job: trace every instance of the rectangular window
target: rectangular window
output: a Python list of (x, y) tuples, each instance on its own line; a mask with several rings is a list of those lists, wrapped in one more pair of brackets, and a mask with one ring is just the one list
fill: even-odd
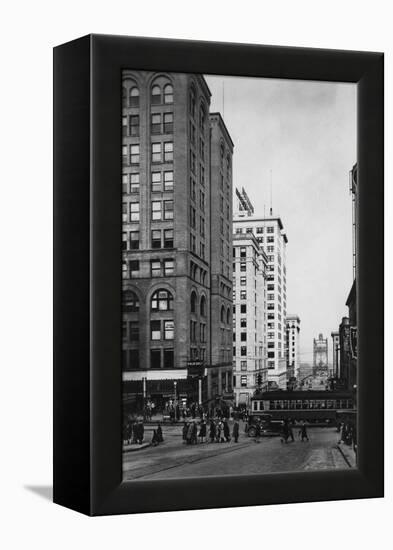
[(139, 260), (133, 260), (129, 262), (130, 278), (135, 277), (139, 275)]
[(246, 258), (246, 247), (240, 247), (240, 258)]
[(246, 371), (247, 369), (247, 361), (242, 360), (240, 363), (241, 369), (241, 371)]
[(127, 234), (128, 233), (124, 232), (122, 234), (122, 250), (127, 250)]
[(169, 112), (171, 113), (164, 113), (164, 133), (173, 133), (173, 113)]
[(127, 194), (128, 192), (128, 174), (122, 174), (122, 190), (123, 194)]
[(191, 172), (195, 174), (196, 172), (196, 159), (195, 155), (191, 149), (190, 151), (190, 166)]
[(152, 220), (161, 220), (162, 218), (162, 205), (161, 201), (152, 201)]
[(173, 240), (174, 234), (173, 229), (166, 229), (168, 230), (164, 230), (164, 248), (173, 248)]
[(172, 259), (168, 259), (164, 260), (164, 275), (166, 276), (173, 275), (174, 273), (174, 260)]
[(246, 270), (246, 263), (240, 263), (240, 270), (241, 272), (245, 272)]
[(150, 322), (151, 328), (151, 340), (160, 340), (161, 338), (161, 321), (159, 320), (155, 320)]
[(164, 320), (164, 339), (167, 340), (173, 340), (174, 338), (174, 321), (172, 320)]
[(122, 204), (122, 220), (123, 222), (127, 222), (127, 203), (125, 202), (123, 203)]
[(161, 230), (152, 230), (151, 234), (152, 248), (155, 249), (160, 249), (161, 247)]
[(240, 285), (242, 286), (246, 286), (246, 277), (242, 276), (241, 278), (240, 276)]
[(150, 368), (153, 369), (157, 369), (161, 368), (161, 351), (158, 349), (152, 349), (150, 352)]
[(164, 349), (164, 368), (166, 369), (170, 369), (174, 367), (174, 350), (172, 349)]
[(151, 260), (151, 276), (154, 277), (158, 277), (162, 275), (161, 268), (161, 261), (159, 260)]
[(246, 356), (247, 354), (247, 346), (241, 346), (241, 356)]
[(247, 299), (247, 294), (246, 290), (241, 290), (240, 293), (240, 299)]
[(151, 150), (152, 162), (161, 162), (162, 158), (162, 154), (161, 143), (152, 143)]
[(123, 136), (127, 136), (127, 116), (122, 116), (122, 134)]
[(134, 249), (139, 249), (139, 231), (131, 231), (130, 234), (130, 249), (136, 250)]
[(173, 171), (165, 171), (164, 174), (164, 190), (167, 191), (173, 191), (174, 185), (174, 175)]
[(130, 135), (133, 136), (139, 136), (139, 115), (131, 115), (130, 118)]
[(138, 222), (140, 219), (140, 206), (139, 202), (134, 202), (130, 203), (130, 221), (133, 222)]
[(200, 233), (201, 237), (205, 238), (205, 221), (203, 217), (200, 217)]
[(123, 164), (127, 164), (128, 162), (128, 149), (127, 145), (122, 145), (122, 158)]
[(267, 227), (267, 233), (274, 233), (274, 227)]
[(164, 145), (164, 162), (173, 162), (173, 142), (165, 142)]
[(164, 219), (167, 220), (172, 220), (173, 218), (174, 213), (173, 210), (173, 200), (167, 200), (165, 201), (164, 202)]
[(151, 190), (152, 192), (156, 192), (161, 191), (162, 182), (161, 177), (161, 172), (155, 171), (151, 173)]
[(131, 342), (135, 342), (139, 341), (139, 322), (137, 321), (133, 321), (129, 323), (129, 339)]
[(241, 304), (240, 309), (240, 313), (245, 314), (247, 313), (247, 305), (245, 304)]
[(190, 225), (194, 230), (196, 226), (196, 212), (194, 207), (192, 206), (190, 206)]
[(242, 375), (241, 378), (241, 387), (247, 387), (247, 377), (246, 375)]
[(140, 177), (139, 173), (133, 173), (131, 174), (130, 175), (130, 193), (139, 193), (140, 187)]
[(129, 365), (131, 369), (138, 369), (139, 367), (139, 350), (129, 350), (130, 364), (131, 365)]
[(247, 326), (247, 319), (245, 318), (241, 318), (240, 322), (240, 326), (243, 328), (246, 328)]
[(200, 178), (200, 183), (204, 188), (205, 184), (205, 170), (203, 166), (201, 164), (200, 166), (200, 170), (199, 174)]
[(160, 134), (161, 132), (161, 114), (159, 113), (152, 113), (151, 116), (151, 134)]
[(247, 333), (243, 332), (241, 334), (241, 341), (247, 341)]
[(133, 164), (139, 164), (140, 160), (140, 148), (139, 144), (134, 144), (136, 145), (130, 145), (130, 163)]

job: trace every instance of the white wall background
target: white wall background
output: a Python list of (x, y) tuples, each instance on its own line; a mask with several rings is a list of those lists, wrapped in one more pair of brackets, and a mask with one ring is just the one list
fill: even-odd
[[(290, 505), (223, 510), (112, 517), (90, 519), (55, 505), (26, 487), (51, 485), (52, 288), (52, 46), (91, 32), (99, 33), (242, 42), (281, 45), (381, 51), (386, 52), (387, 152), (392, 146), (391, 96), (393, 43), (389, 3), (381, 0), (312, 2), (301, 0), (222, 2), (199, 0), (195, 3), (175, 0), (140, 2), (129, 0), (47, 2), (46, 1), (3, 3), (0, 25), (1, 88), (0, 115), (1, 155), (0, 247), (2, 260), (0, 294), (1, 327), (0, 438), (0, 498), (1, 514), (0, 543), (3, 548), (82, 548), (85, 544), (95, 548), (114, 548), (139, 544), (162, 549), (178, 547), (189, 549), (218, 546), (231, 548), (264, 547), (317, 548), (321, 550), (334, 548), (371, 547), (379, 540), (385, 549), (391, 537), (392, 499), (392, 450), (391, 423), (387, 421), (387, 498), (375, 500)], [(392, 377), (390, 373), (391, 351), (387, 348), (386, 419), (391, 418)], [(386, 335), (392, 334), (392, 324), (389, 318), (392, 302), (391, 289), (387, 288)], [(391, 276), (392, 256), (387, 247), (387, 281)], [(392, 212), (392, 193), (387, 184), (387, 208)], [(393, 223), (387, 218), (388, 245)], [(387, 158), (386, 182), (390, 182), (391, 170)]]

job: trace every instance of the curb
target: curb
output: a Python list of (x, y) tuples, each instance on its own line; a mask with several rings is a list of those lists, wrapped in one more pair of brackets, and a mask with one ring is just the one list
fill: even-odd
[(348, 466), (350, 468), (356, 468), (356, 463), (355, 466), (351, 463), (351, 461), (348, 457), (344, 452), (340, 445), (337, 444), (335, 447), (337, 449), (338, 449)]
[(139, 445), (135, 444), (132, 448), (124, 449), (122, 451), (123, 453), (136, 452), (147, 448), (151, 446), (151, 443), (143, 443), (145, 444)]

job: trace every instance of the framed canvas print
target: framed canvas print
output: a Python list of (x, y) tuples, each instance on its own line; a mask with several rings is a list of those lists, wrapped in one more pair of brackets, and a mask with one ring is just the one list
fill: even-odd
[(89, 35), (54, 49), (54, 501), (87, 514), (96, 515), (376, 497), (383, 497), (383, 55), (379, 53), (304, 49), (97, 35)]

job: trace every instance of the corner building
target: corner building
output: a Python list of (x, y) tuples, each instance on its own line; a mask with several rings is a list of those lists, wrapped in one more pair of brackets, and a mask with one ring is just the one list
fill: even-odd
[(267, 258), (266, 275), (266, 324), (267, 346), (267, 362), (269, 386), (273, 388), (278, 387), (285, 390), (287, 386), (287, 361), (285, 348), (286, 344), (287, 291), (286, 284), (286, 247), (288, 240), (281, 219), (272, 215), (268, 217), (256, 217), (243, 188), (241, 193), (237, 190), (236, 196), (240, 200), (233, 221), (235, 236), (253, 234), (259, 244), (260, 249), (265, 253)]
[[(211, 231), (211, 218), (220, 218), (220, 212), (214, 210), (211, 198), (211, 179), (210, 154), (213, 143), (209, 118), (210, 92), (203, 76), (174, 73), (159, 73), (125, 70), (123, 75), (122, 210), (123, 231), (122, 240), (123, 314), (123, 386), (125, 402), (138, 410), (147, 398), (159, 407), (170, 399), (179, 404), (183, 401), (206, 402), (213, 399), (211, 379), (214, 369), (211, 342), (218, 337), (212, 329), (212, 279), (211, 262), (212, 238), (219, 239), (219, 234)], [(225, 316), (225, 326), (232, 321)]]

